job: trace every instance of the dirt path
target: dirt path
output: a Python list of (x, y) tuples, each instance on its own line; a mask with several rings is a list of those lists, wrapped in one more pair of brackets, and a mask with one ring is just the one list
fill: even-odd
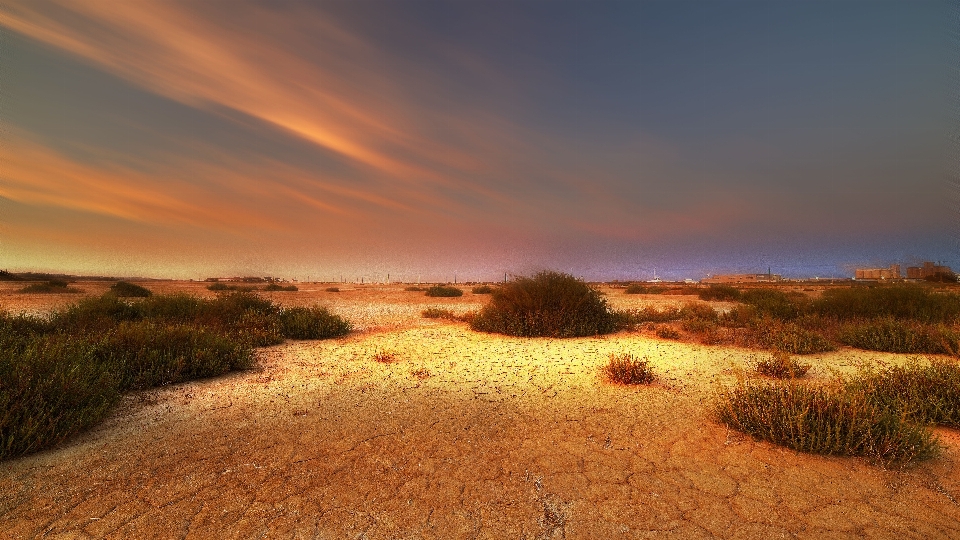
[[(665, 342), (628, 334), (571, 340), (515, 339), (472, 333), (462, 324), (434, 324), (361, 334), (339, 341), (290, 343), (261, 351), (261, 370), (131, 395), (106, 423), (59, 449), (0, 464), (0, 537), (9, 538), (622, 538), (960, 538), (960, 480), (957, 433), (944, 431), (945, 455), (904, 472), (886, 471), (859, 460), (804, 455), (746, 439), (709, 421), (705, 405), (716, 381), (730, 381), (758, 352)], [(611, 351), (646, 355), (662, 377), (654, 387), (628, 388), (603, 384), (597, 370)], [(873, 358), (867, 352), (843, 351), (813, 358), (815, 377)], [(382, 365), (371, 358), (379, 350), (393, 351), (398, 361)]]

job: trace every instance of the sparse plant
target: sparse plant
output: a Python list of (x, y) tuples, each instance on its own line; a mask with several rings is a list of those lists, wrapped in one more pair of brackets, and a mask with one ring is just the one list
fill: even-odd
[(582, 281), (570, 275), (557, 272), (545, 271), (530, 277), (517, 277), (494, 290), (490, 301), (477, 315), (470, 324), (474, 330), (520, 336), (576, 337), (609, 333), (617, 330), (617, 319), (598, 292)]
[(790, 379), (803, 377), (807, 372), (811, 366), (800, 362), (789, 355), (791, 354), (781, 351), (776, 351), (768, 358), (759, 361), (756, 366), (756, 371), (762, 375), (779, 379)]
[(607, 363), (603, 369), (605, 375), (609, 381), (617, 383), (630, 385), (649, 384), (656, 379), (647, 359), (635, 358), (631, 353), (619, 354), (611, 354)]
[(277, 283), (270, 283), (264, 287), (263, 291), (274, 292), (293, 292), (298, 291), (298, 287), (295, 285), (289, 285), (285, 286)]
[(432, 376), (432, 373), (427, 369), (423, 367), (411, 370), (411, 374), (415, 377), (420, 380), (424, 380)]
[(383, 363), (390, 363), (394, 362), (398, 360), (397, 355), (395, 352), (382, 349), (376, 352), (373, 356), (373, 358), (376, 362)]
[(720, 422), (760, 439), (801, 451), (829, 455), (864, 456), (884, 464), (902, 464), (926, 459), (935, 455), (938, 450), (937, 442), (928, 428), (912, 422), (900, 411), (877, 404), (866, 392), (840, 388), (816, 387), (798, 383), (767, 383), (745, 380), (732, 388), (719, 390), (714, 407), (714, 413)]
[(699, 289), (696, 293), (701, 300), (708, 301), (738, 301), (740, 298), (740, 290), (728, 285), (712, 285), (705, 289)]
[(66, 281), (57, 279), (53, 279), (43, 283), (37, 283), (29, 285), (19, 290), (22, 293), (79, 293), (83, 291), (73, 287), (69, 287)]
[(116, 296), (121, 297), (148, 297), (152, 295), (151, 291), (145, 287), (124, 281), (119, 281), (110, 287), (110, 292)]
[(662, 339), (677, 340), (681, 338), (680, 332), (673, 328), (669, 326), (661, 326), (656, 329), (656, 336)]
[(425, 309), (421, 313), (422, 318), (427, 318), (436, 319), (438, 318), (452, 320), (458, 320), (458, 316), (451, 311), (446, 309), (432, 307)]
[(438, 285), (434, 285), (426, 290), (426, 296), (431, 297), (458, 297), (463, 295), (463, 291), (457, 287)]

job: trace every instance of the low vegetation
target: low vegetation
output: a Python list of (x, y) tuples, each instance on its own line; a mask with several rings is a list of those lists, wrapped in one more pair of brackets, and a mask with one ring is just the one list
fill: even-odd
[(79, 293), (83, 290), (72, 287), (64, 280), (53, 279), (43, 283), (37, 283), (29, 285), (19, 290), (19, 292), (24, 293)]
[(492, 294), (493, 288), (487, 285), (479, 285), (481, 286), (476, 286), (471, 289), (472, 294)]
[(625, 288), (625, 294), (663, 294), (667, 289), (663, 287), (653, 286), (648, 286), (640, 284), (632, 283)]
[(404, 291), (409, 291), (413, 292), (424, 291), (425, 289), (421, 287), (417, 286), (408, 286), (404, 288)]
[(732, 428), (764, 440), (800, 451), (825, 455), (863, 456), (884, 464), (903, 464), (935, 456), (938, 448), (936, 441), (928, 427), (911, 421), (896, 407), (888, 407), (881, 404), (868, 392), (845, 386), (836, 388), (815, 386), (798, 383), (771, 383), (759, 381), (744, 381), (734, 387), (720, 391), (714, 409), (717, 419)]
[(325, 292), (337, 293), (341, 292), (341, 289), (338, 287), (327, 287), (326, 289), (325, 287)]
[(449, 310), (440, 308), (431, 307), (423, 310), (421, 313), (422, 318), (457, 320), (459, 320), (459, 316)]
[(285, 286), (277, 283), (270, 283), (264, 287), (263, 291), (274, 292), (294, 292), (298, 291), (298, 287), (295, 285), (289, 285)]
[(459, 288), (450, 286), (434, 285), (427, 289), (426, 290), (425, 295), (429, 297), (459, 297), (463, 295), (463, 291)]
[(618, 329), (618, 317), (608, 307), (601, 295), (583, 281), (570, 275), (556, 272), (544, 271), (530, 277), (516, 277), (494, 290), (490, 302), (471, 320), (471, 327), (475, 330), (516, 336), (571, 337), (596, 335), (610, 333)]
[(810, 364), (801, 363), (787, 353), (782, 351), (776, 351), (769, 358), (759, 361), (756, 366), (756, 371), (762, 375), (778, 379), (790, 379), (803, 377), (811, 367)]
[(243, 285), (228, 285), (219, 281), (208, 286), (206, 289), (217, 292), (252, 292), (256, 290), (256, 287)]
[(119, 281), (110, 287), (110, 292), (114, 295), (120, 297), (148, 297), (152, 295), (151, 291), (145, 287), (124, 281)]
[(619, 355), (615, 354), (611, 354), (607, 363), (603, 369), (604, 374), (609, 381), (616, 383), (629, 385), (648, 384), (654, 381), (656, 377), (653, 372), (646, 359), (636, 358), (628, 353)]
[(398, 360), (398, 356), (395, 352), (381, 349), (376, 352), (373, 356), (373, 358), (376, 362), (383, 363), (392, 363)]
[(252, 348), (281, 342), (285, 338), (314, 340), (348, 334), (351, 324), (322, 308), (282, 308), (248, 293), (227, 293), (210, 300), (184, 295), (155, 295), (131, 303), (111, 292), (99, 297), (86, 298), (45, 318), (0, 313), (0, 460), (48, 448), (99, 422), (126, 391), (169, 384), (248, 368), (252, 362)]

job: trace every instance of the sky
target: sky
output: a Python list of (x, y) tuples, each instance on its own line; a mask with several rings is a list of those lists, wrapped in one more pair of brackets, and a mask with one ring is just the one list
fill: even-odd
[(482, 281), (551, 268), (591, 280), (701, 278), (713, 273), (770, 271), (792, 277), (852, 276), (853, 267), (942, 261), (960, 270), (957, 173), (958, 7), (941, 1), (414, 1), (46, 1), (0, 2), (0, 270), (191, 279), (242, 274), (305, 280)]

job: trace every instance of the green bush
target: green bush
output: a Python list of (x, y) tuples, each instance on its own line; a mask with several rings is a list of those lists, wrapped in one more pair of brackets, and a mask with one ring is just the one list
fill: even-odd
[(802, 377), (805, 375), (811, 366), (808, 364), (804, 364), (791, 357), (787, 352), (777, 351), (772, 354), (770, 358), (759, 361), (756, 366), (756, 370), (759, 374), (779, 379), (790, 379)]
[(435, 285), (427, 289), (425, 295), (429, 297), (458, 297), (463, 295), (463, 291), (459, 288), (448, 286)]
[(746, 304), (754, 306), (760, 316), (766, 315), (782, 321), (794, 319), (805, 313), (808, 302), (807, 298), (801, 293), (787, 293), (773, 289), (751, 289), (740, 292), (740, 301)]
[(298, 287), (295, 285), (284, 286), (276, 283), (271, 283), (265, 286), (263, 290), (269, 292), (293, 292), (298, 291)]
[(307, 308), (303, 307), (287, 308), (280, 311), (280, 322), (283, 336), (292, 339), (323, 339), (342, 336), (348, 334), (352, 329), (352, 325), (346, 320), (329, 312), (326, 308), (318, 306)]
[(655, 380), (655, 376), (646, 359), (634, 358), (630, 353), (619, 355), (611, 354), (608, 363), (604, 366), (603, 371), (607, 379), (612, 382), (629, 385), (648, 384)]
[(796, 354), (811, 354), (835, 350), (835, 346), (819, 332), (805, 328), (794, 322), (783, 322), (768, 316), (754, 321), (752, 325), (755, 340), (761, 347)]
[(491, 294), (493, 290), (491, 286), (485, 285), (479, 285), (481, 286), (476, 286), (471, 289), (472, 294)]
[(954, 362), (935, 358), (929, 365), (923, 366), (916, 360), (905, 366), (886, 367), (878, 371), (863, 372), (848, 383), (849, 390), (869, 395), (871, 401), (878, 406), (900, 411), (913, 421), (928, 424), (937, 424), (956, 428), (960, 427), (960, 367)]
[(837, 318), (842, 321), (858, 319), (887, 318), (916, 321), (927, 323), (939, 323), (950, 324), (960, 319), (960, 295), (934, 291), (922, 286), (902, 286), (857, 287), (827, 290), (813, 305), (813, 309), (823, 315)]
[(119, 381), (121, 374), (111, 365), (98, 361), (98, 347), (94, 342), (75, 337), (55, 334), (26, 341), (19, 347), (0, 350), (0, 460), (18, 456), (53, 446), (101, 421), (119, 399)]
[(705, 303), (689, 302), (680, 307), (679, 314), (680, 319), (688, 320), (718, 321), (718, 313), (711, 307)]
[(846, 323), (841, 328), (839, 339), (844, 344), (862, 349), (898, 353), (954, 354), (958, 353), (958, 336), (956, 331), (942, 325), (935, 325), (906, 320), (900, 320), (889, 317)]
[(581, 280), (564, 273), (545, 271), (530, 277), (517, 277), (494, 290), (490, 301), (470, 323), (474, 330), (517, 336), (571, 337), (604, 334), (617, 330), (617, 318), (608, 308), (606, 302), (599, 293)]
[(53, 279), (43, 283), (37, 283), (29, 285), (19, 290), (22, 293), (77, 293), (82, 292), (82, 290), (68, 286), (66, 281)]
[(865, 393), (851, 390), (813, 387), (797, 383), (784, 384), (744, 381), (734, 387), (719, 391), (714, 407), (714, 413), (719, 421), (734, 429), (747, 433), (757, 438), (804, 452), (832, 455), (865, 456), (884, 464), (912, 462), (932, 457), (938, 450), (936, 441), (928, 428), (911, 422), (899, 411), (879, 405)]
[(148, 297), (152, 295), (151, 291), (145, 287), (124, 281), (119, 281), (110, 287), (110, 292), (114, 295), (120, 297)]
[(699, 289), (697, 292), (698, 297), (702, 300), (707, 301), (736, 301), (740, 300), (741, 294), (740, 290), (728, 285), (712, 285), (705, 289)]

